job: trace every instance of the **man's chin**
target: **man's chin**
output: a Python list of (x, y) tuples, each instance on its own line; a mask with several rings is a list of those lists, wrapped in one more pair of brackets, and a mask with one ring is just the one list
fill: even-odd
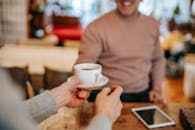
[(132, 12), (120, 11), (120, 14), (125, 17), (128, 17), (132, 15)]

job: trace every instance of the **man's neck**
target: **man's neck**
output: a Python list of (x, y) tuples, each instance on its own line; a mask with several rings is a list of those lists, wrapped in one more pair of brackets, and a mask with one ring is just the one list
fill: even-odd
[(117, 13), (122, 17), (126, 19), (131, 20), (138, 18), (140, 15), (140, 14), (137, 10), (131, 14), (130, 15), (126, 15), (122, 14), (117, 8)]

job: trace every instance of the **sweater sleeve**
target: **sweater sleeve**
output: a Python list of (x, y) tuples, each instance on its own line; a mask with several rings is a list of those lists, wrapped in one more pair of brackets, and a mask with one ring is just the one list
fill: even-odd
[(57, 109), (55, 101), (51, 94), (50, 95), (49, 91), (45, 91), (45, 92), (28, 100), (24, 102), (24, 107), (27, 112), (32, 119), (38, 123), (39, 123), (50, 116), (56, 113), (57, 113)]
[(157, 37), (156, 40), (153, 53), (152, 64), (151, 75), (152, 85), (152, 89), (155, 89), (160, 91), (160, 88), (162, 84), (164, 78), (165, 72), (165, 60), (162, 48), (160, 46), (159, 37)]
[(112, 128), (112, 126), (110, 122), (105, 116), (101, 115), (98, 115), (94, 117), (91, 121), (89, 125), (85, 130), (111, 130)]
[(93, 23), (89, 25), (84, 32), (79, 50), (79, 57), (77, 61), (77, 63), (91, 62), (93, 63), (97, 62), (97, 61), (102, 53), (103, 48), (102, 47), (101, 39), (101, 35), (98, 31), (95, 23)]
[(24, 108), (23, 109), (21, 99), (22, 99), (22, 95), (21, 91), (17, 88), (19, 87), (11, 78), (9, 74), (4, 70), (0, 68), (0, 81), (1, 85), (0, 98), (0, 130), (39, 130), (33, 122), (28, 118), (27, 117), (27, 113), (25, 113)]
[[(25, 114), (23, 107), (22, 108), (22, 103), (18, 97), (19, 97), (17, 92), (17, 95), (14, 90), (13, 92), (13, 89), (8, 90), (10, 91), (4, 91), (0, 92), (0, 130), (39, 130), (39, 129), (34, 122), (27, 117), (28, 116), (26, 112)], [(7, 87), (9, 87), (8, 85)], [(2, 94), (3, 93), (5, 94)]]

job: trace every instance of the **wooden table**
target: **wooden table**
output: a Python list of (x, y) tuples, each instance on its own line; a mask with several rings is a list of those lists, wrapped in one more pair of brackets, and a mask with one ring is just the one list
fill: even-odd
[[(157, 128), (154, 130), (183, 130), (183, 129), (179, 120), (179, 112), (180, 108), (185, 107), (194, 107), (195, 109), (195, 103), (189, 104), (173, 103), (169, 103), (165, 105), (161, 104), (143, 103), (124, 103), (121, 115), (118, 120), (114, 123), (113, 128), (113, 130), (147, 130), (147, 128), (139, 121), (137, 117), (135, 117), (133, 113), (130, 110), (131, 108), (136, 107), (146, 106), (155, 105), (159, 106), (162, 110), (170, 116), (176, 123), (176, 125), (167, 127)], [(93, 106), (91, 103), (89, 106), (85, 106), (83, 110), (82, 108), (80, 120), (80, 126), (81, 130), (89, 123), (89, 121), (93, 115), (94, 111), (93, 110)]]
[[(134, 107), (139, 107), (143, 106), (156, 105), (158, 106), (172, 118), (176, 123), (176, 125), (174, 126), (165, 127), (153, 129), (156, 130), (183, 130), (183, 129), (179, 120), (179, 112), (180, 108), (185, 107), (191, 107), (195, 108), (195, 103), (169, 103), (165, 105), (161, 104), (143, 103), (124, 103), (121, 115), (116, 122), (115, 122), (113, 126), (113, 130), (147, 130), (147, 128), (139, 121), (137, 117), (136, 118), (130, 110), (130, 109)], [(92, 104), (88, 104), (86, 105), (80, 109), (76, 108), (66, 108), (68, 107), (61, 108), (57, 114), (44, 121), (40, 124), (41, 129), (46, 130), (84, 130), (84, 129), (89, 123), (94, 114), (94, 105)]]
[(54, 69), (66, 72), (71, 72), (72, 70), (72, 68), (78, 56), (78, 48), (67, 48), (63, 47), (47, 46), (35, 46), (15, 45), (5, 45), (4, 47), (0, 48), (0, 65), (1, 67), (24, 66), (28, 65), (30, 75), (31, 74), (44, 74), (44, 66), (47, 66)]

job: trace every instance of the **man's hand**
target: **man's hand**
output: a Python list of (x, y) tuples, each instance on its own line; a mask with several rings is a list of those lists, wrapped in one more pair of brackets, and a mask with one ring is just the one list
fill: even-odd
[(149, 100), (155, 103), (162, 103), (163, 101), (163, 99), (160, 93), (161, 92), (159, 92), (156, 90), (151, 90), (149, 93)]
[(77, 89), (77, 85), (81, 84), (80, 83), (80, 81), (79, 81), (75, 79), (75, 80), (68, 82), (66, 82), (60, 85), (59, 87), (55, 88), (50, 91), (53, 96), (55, 99), (57, 107), (58, 108), (63, 107), (61, 106), (77, 107), (83, 105), (86, 101), (87, 103), (87, 99), (89, 96), (89, 91), (85, 90), (81, 90)]
[(103, 89), (102, 90), (97, 96), (95, 102), (96, 111), (96, 115), (103, 115), (107, 117), (110, 121), (111, 123), (115, 122), (117, 118), (118, 118), (121, 113), (122, 105), (120, 98), (121, 95), (123, 90), (122, 88), (118, 86), (118, 87), (113, 88), (107, 87)]

